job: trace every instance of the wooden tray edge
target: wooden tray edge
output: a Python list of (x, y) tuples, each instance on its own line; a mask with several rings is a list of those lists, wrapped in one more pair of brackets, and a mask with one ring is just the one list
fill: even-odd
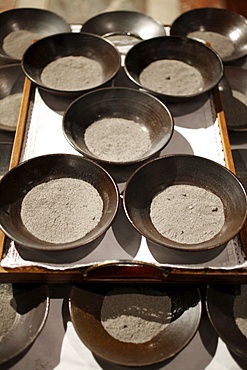
[[(22, 100), (21, 104), (20, 111), (16, 128), (16, 131), (13, 144), (13, 148), (10, 161), (9, 170), (16, 166), (19, 162), (23, 143), (23, 139), (25, 131), (26, 123), (27, 116), (29, 107), (31, 90), (32, 84), (30, 80), (26, 78), (25, 78), (24, 82)], [(0, 229), (0, 260), (2, 259), (4, 247), (5, 239), (5, 235)]]
[[(214, 90), (214, 96), (217, 116), (218, 118), (219, 125), (222, 141), (222, 143), (224, 154), (226, 165), (226, 167), (236, 175), (236, 171), (232, 153), (230, 143), (227, 126), (224, 112), (222, 106), (218, 85)], [(247, 255), (247, 223), (246, 223), (240, 232), (240, 239), (243, 251), (246, 257)]]

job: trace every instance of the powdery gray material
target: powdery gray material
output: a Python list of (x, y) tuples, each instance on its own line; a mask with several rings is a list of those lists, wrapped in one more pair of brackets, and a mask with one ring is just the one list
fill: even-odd
[(204, 83), (203, 78), (200, 72), (194, 67), (184, 62), (178, 60), (168, 59), (163, 59), (152, 62), (146, 68), (144, 68), (140, 74), (139, 79), (142, 86), (159, 93), (170, 95), (175, 95), (179, 96), (196, 94), (202, 90)]
[(102, 67), (100, 63), (92, 59), (82, 56), (66, 56), (53, 61), (46, 66), (43, 70), (41, 74), (41, 80), (45, 86), (53, 89), (65, 91), (73, 91), (84, 90), (95, 87), (99, 85), (103, 82), (103, 71)]
[(104, 298), (101, 310), (101, 322), (106, 331), (113, 337), (119, 341), (133, 343), (144, 343), (152, 339), (168, 326), (171, 320), (171, 300), (169, 296), (165, 295), (160, 292), (148, 287), (141, 287), (137, 288), (129, 287), (124, 288), (118, 287), (111, 290)]
[(15, 59), (20, 60), (21, 60), (23, 55), (26, 50), (33, 42), (35, 40), (41, 37), (41, 35), (38, 35), (32, 32), (25, 30), (20, 30), (9, 33), (4, 39), (3, 42), (3, 46), (2, 46), (5, 53)]
[(159, 233), (171, 240), (185, 244), (194, 244), (203, 242), (211, 239), (221, 230), (225, 220), (224, 211), (224, 207), (221, 199), (210, 191), (196, 186), (188, 185), (172, 185), (162, 191), (153, 198), (150, 207), (150, 217), (153, 224)]
[(15, 128), (17, 124), (19, 115), (22, 98), (22, 93), (17, 93), (15, 94), (9, 95), (4, 98), (0, 100), (0, 124), (8, 127)]
[(210, 31), (195, 31), (188, 34), (187, 33), (187, 37), (195, 39), (206, 42), (206, 44), (216, 51), (222, 59), (229, 57), (234, 53), (235, 49), (233, 42), (227, 37), (218, 33)]
[(85, 130), (84, 139), (89, 150), (96, 156), (102, 159), (114, 162), (123, 162), (132, 161), (140, 158), (148, 151), (151, 146), (151, 142), (149, 132), (143, 129), (143, 127), (138, 123), (132, 120), (128, 120), (123, 118), (104, 118), (93, 123)]
[(16, 316), (16, 309), (13, 305), (13, 300), (12, 285), (10, 284), (0, 284), (0, 338), (2, 337), (9, 331), (13, 324), (15, 320)]
[(247, 285), (241, 285), (241, 294), (237, 295), (236, 296), (234, 300), (233, 309), (233, 313), (235, 321), (239, 329), (246, 338), (247, 336)]
[(32, 188), (25, 196), (22, 202), (21, 211), (21, 216), (23, 223), (29, 232), (39, 239), (48, 242), (57, 244), (71, 242), (76, 240), (84, 236), (96, 227), (102, 216), (103, 208), (103, 201), (97, 190), (90, 184), (80, 179), (66, 178), (60, 178), (43, 183)]

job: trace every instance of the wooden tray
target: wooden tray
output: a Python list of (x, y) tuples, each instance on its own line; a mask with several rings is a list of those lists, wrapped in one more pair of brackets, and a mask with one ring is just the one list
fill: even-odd
[[(188, 267), (182, 268), (170, 266), (163, 267), (152, 263), (132, 260), (124, 260), (120, 261), (113, 261), (93, 264), (85, 267), (62, 270), (51, 270), (46, 268), (34, 266), (28, 267), (6, 268), (0, 267), (0, 282), (43, 283), (60, 283), (97, 282), (103, 282), (107, 281), (114, 282), (153, 282), (160, 283), (164, 282), (169, 283), (193, 283), (197, 284), (212, 283), (247, 283), (247, 268), (236, 268), (228, 270), (216, 269), (218, 268), (211, 269), (207, 267), (196, 269)], [(25, 78), (22, 103), (16, 132), (10, 164), (10, 169), (19, 164), (21, 152), (24, 144), (23, 142), (27, 120), (31, 103), (30, 98), (34, 92), (35, 88), (29, 80)], [(235, 173), (235, 168), (232, 155), (225, 118), (220, 99), (218, 88), (214, 88), (213, 97), (215, 105), (219, 126), (226, 167)], [(247, 255), (247, 234), (245, 225), (240, 234), (241, 245), (245, 256)], [(2, 260), (7, 237), (0, 231), (0, 260)]]

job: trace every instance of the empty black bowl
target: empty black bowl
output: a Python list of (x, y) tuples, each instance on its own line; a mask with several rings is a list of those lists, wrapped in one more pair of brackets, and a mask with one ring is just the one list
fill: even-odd
[(116, 11), (106, 12), (99, 14), (91, 18), (85, 22), (82, 28), (82, 32), (88, 32), (100, 35), (101, 36), (108, 37), (116, 35), (127, 35), (135, 37), (141, 40), (148, 39), (154, 37), (165, 35), (165, 31), (164, 27), (160, 22), (145, 14), (133, 11), (127, 11), (122, 10)]

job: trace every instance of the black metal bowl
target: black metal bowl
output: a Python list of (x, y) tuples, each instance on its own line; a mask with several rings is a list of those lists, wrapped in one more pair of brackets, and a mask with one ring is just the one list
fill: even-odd
[[(0, 226), (5, 234), (19, 245), (33, 250), (54, 251), (59, 251), (73, 249), (80, 247), (99, 238), (111, 225), (116, 215), (119, 204), (119, 195), (117, 187), (110, 175), (101, 167), (92, 161), (86, 159), (81, 156), (62, 154), (53, 154), (36, 157), (26, 161), (15, 167), (2, 177), (0, 184)], [(28, 191), (37, 185), (51, 180), (65, 177), (79, 179), (83, 180), (91, 184), (97, 190), (103, 201), (103, 214), (97, 226), (83, 237), (73, 241), (59, 244), (46, 242), (37, 238), (26, 229), (21, 218), (21, 209), (22, 201)]]
[[(42, 90), (57, 98), (65, 101), (66, 107), (74, 100), (85, 93), (101, 87), (110, 86), (113, 79), (118, 72), (121, 64), (119, 53), (112, 43), (99, 36), (87, 33), (63, 33), (61, 34), (54, 35), (41, 39), (29, 47), (25, 53), (22, 60), (22, 67), (26, 76)], [(44, 68), (53, 61), (67, 56), (84, 56), (100, 63), (103, 71), (102, 82), (94, 87), (88, 89), (84, 88), (75, 91), (67, 90), (68, 91), (49, 88), (42, 82), (41, 77)]]
[(0, 365), (6, 364), (9, 361), (22, 354), (26, 350), (28, 349), (38, 336), (42, 330), (46, 321), (48, 315), (50, 302), (48, 288), (46, 285), (28, 284), (27, 285), (21, 284), (11, 284), (4, 283), (0, 284), (1, 294), (1, 302), (5, 301), (5, 305), (1, 309), (1, 314), (5, 316), (5, 320), (7, 320), (9, 310), (7, 304), (9, 304), (15, 312), (14, 322), (12, 326), (10, 326), (10, 322), (6, 324), (9, 328), (3, 336), (1, 336), (0, 345)]
[[(246, 193), (242, 185), (235, 175), (226, 168), (209, 159), (192, 155), (171, 155), (161, 157), (150, 161), (142, 166), (134, 172), (127, 182), (124, 190), (123, 199), (124, 209), (129, 220), (133, 226), (137, 231), (155, 244), (176, 250), (192, 252), (201, 251), (207, 251), (217, 247), (222, 246), (234, 237), (242, 228), (246, 219), (246, 206), (247, 204)], [(184, 184), (198, 186), (214, 193), (220, 198), (223, 204), (225, 216), (224, 224), (220, 232), (210, 239), (206, 241), (194, 244), (183, 244), (167, 238), (159, 233), (153, 225), (150, 215), (150, 206), (154, 196), (169, 186), (178, 184)]]
[(82, 27), (82, 31), (96, 34), (102, 36), (107, 37), (117, 35), (127, 35), (135, 37), (140, 40), (143, 40), (159, 36), (165, 36), (165, 31), (164, 27), (160, 22), (156, 20), (151, 17), (141, 13), (133, 11), (127, 11), (122, 10), (118, 11), (105, 12), (100, 14), (93, 17), (86, 21)]
[(209, 318), (214, 328), (217, 333), (228, 347), (232, 351), (240, 358), (246, 362), (247, 356), (247, 338), (243, 331), (240, 330), (241, 324), (237, 320), (242, 319), (242, 329), (244, 324), (246, 328), (247, 316), (247, 307), (246, 303), (247, 299), (247, 295), (246, 284), (232, 284), (230, 285), (213, 285), (207, 287), (206, 300), (206, 307)]
[(112, 11), (99, 14), (87, 20), (82, 27), (82, 31), (99, 35), (112, 41), (118, 49), (121, 54), (125, 55), (132, 46), (142, 40), (160, 36), (165, 36), (166, 32), (164, 26), (159, 21), (139, 12), (120, 10), (118, 11)]
[(199, 8), (197, 9), (193, 9), (182, 14), (172, 23), (170, 32), (172, 36), (186, 36), (190, 33), (196, 31), (209, 31), (217, 33), (229, 39), (234, 46), (234, 52), (230, 55), (223, 58), (223, 62), (231, 62), (247, 55), (247, 19), (243, 16), (227, 9), (211, 8)]
[[(25, 76), (23, 72), (20, 64), (12, 64), (0, 67), (0, 99), (6, 98), (7, 96), (18, 93), (22, 93), (23, 92), (24, 82)], [(7, 124), (2, 124), (1, 120), (1, 116), (0, 119), (0, 129), (8, 131), (15, 131), (16, 127), (10, 126), (5, 125)]]
[[(223, 75), (223, 64), (219, 56), (211, 49), (200, 42), (185, 37), (171, 36), (166, 36), (162, 37), (157, 37), (147, 40), (145, 40), (133, 46), (126, 55), (124, 67), (126, 73), (130, 80), (136, 84), (141, 89), (145, 90), (154, 95), (162, 100), (170, 102), (181, 102), (201, 95), (213, 89), (221, 79)], [(142, 85), (139, 77), (142, 71), (150, 64), (155, 61), (164, 59), (177, 60), (186, 63), (195, 68), (201, 74), (203, 82), (202, 88), (196, 93), (188, 95), (174, 95), (162, 93), (152, 90)]]
[[(72, 323), (79, 337), (82, 341), (95, 355), (112, 363), (128, 366), (146, 366), (158, 363), (174, 356), (188, 344), (196, 332), (198, 328), (201, 316), (201, 301), (200, 294), (197, 288), (186, 286), (181, 287), (177, 286), (155, 285), (137, 285), (95, 284), (95, 283), (85, 287), (79, 286), (72, 286), (69, 301), (69, 307)], [(116, 287), (119, 289), (124, 289), (128, 295), (128, 288), (132, 294), (139, 293), (141, 288), (143, 291), (143, 296), (150, 294), (150, 299), (155, 298), (147, 289), (152, 289), (157, 292), (157, 296), (168, 296), (171, 301), (171, 311), (166, 313), (171, 316), (171, 321), (168, 326), (147, 342), (139, 343), (124, 342), (116, 339), (108, 333), (102, 325), (101, 316), (101, 311), (105, 296)], [(128, 310), (136, 310), (136, 316), (144, 314), (152, 322), (152, 313), (157, 311), (154, 300), (154, 307), (147, 307), (147, 303), (140, 302), (137, 307), (130, 306)]]
[(59, 33), (69, 32), (71, 31), (70, 27), (63, 18), (58, 15), (57, 14), (47, 10), (35, 8), (20, 8), (16, 9), (13, 9), (0, 13), (0, 57), (3, 61), (8, 63), (17, 62), (17, 59), (14, 58), (6, 54), (6, 53), (3, 49), (3, 42), (6, 36), (13, 32), (25, 30), (30, 32), (36, 35), (41, 38), (51, 35)]
[[(63, 119), (63, 130), (66, 137), (70, 144), (78, 151), (82, 154), (100, 163), (104, 163), (116, 165), (128, 165), (141, 162), (153, 156), (164, 148), (168, 143), (172, 136), (174, 125), (173, 119), (169, 111), (164, 104), (154, 97), (148, 94), (133, 89), (125, 88), (104, 88), (87, 94), (79, 98), (71, 104), (65, 113)], [(86, 145), (84, 136), (86, 128), (96, 121), (104, 118), (121, 118), (138, 122), (143, 128), (143, 130), (148, 131), (150, 137), (151, 145), (147, 152), (143, 154), (141, 158), (121, 162), (114, 160), (105, 160), (97, 156), (90, 151)]]

